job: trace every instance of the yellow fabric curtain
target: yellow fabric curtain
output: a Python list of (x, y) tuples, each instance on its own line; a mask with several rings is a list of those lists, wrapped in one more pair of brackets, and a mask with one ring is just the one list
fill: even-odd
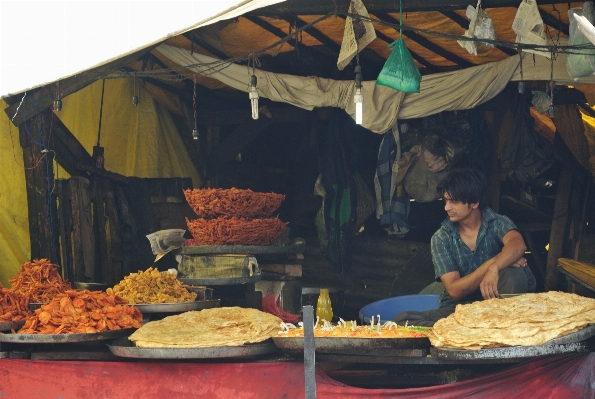
[[(22, 265), (30, 257), (30, 248), (27, 199), (22, 150), (20, 145), (18, 128), (14, 126), (3, 110), (0, 117), (0, 162), (2, 173), (0, 173), (0, 251), (0, 283), (5, 287), (9, 287), (9, 280), (14, 277)], [(0, 99), (0, 106), (4, 110), (8, 106), (4, 101)]]
[[(105, 169), (128, 176), (152, 178), (192, 177), (194, 187), (201, 187), (201, 180), (180, 137), (168, 110), (152, 98), (141, 84), (136, 87), (140, 103), (135, 108), (132, 104), (133, 82), (129, 79), (106, 79), (105, 88), (100, 143), (105, 149)], [(2, 172), (0, 176), (0, 251), (0, 284), (9, 288), (9, 280), (15, 276), (23, 263), (30, 259), (30, 246), (26, 187), (22, 151), (20, 146), (18, 128), (13, 125), (5, 112), (0, 113), (0, 163)], [(55, 113), (91, 154), (97, 141), (102, 84), (101, 80), (63, 99), (63, 109)], [(65, 178), (69, 175), (60, 168), (56, 168), (55, 178)], [(4, 110), (8, 105), (1, 99), (0, 105)]]

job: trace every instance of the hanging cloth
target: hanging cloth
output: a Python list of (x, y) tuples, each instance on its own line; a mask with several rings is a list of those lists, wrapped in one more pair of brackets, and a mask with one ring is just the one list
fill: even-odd
[(397, 161), (401, 158), (401, 149), (399, 127), (395, 124), (390, 130), (385, 133), (379, 148), (377, 168), (374, 180), (376, 199), (376, 215), (380, 222), (381, 226), (386, 227), (389, 234), (401, 238), (408, 232), (410, 227), (408, 222), (409, 204), (409, 197), (398, 180), (399, 164)]
[(327, 131), (321, 135), (320, 152), (320, 164), (321, 180), (325, 191), (324, 204), (324, 217), (328, 242), (327, 251), (327, 258), (339, 273), (344, 275), (349, 274), (352, 260), (351, 247), (351, 241), (356, 232), (357, 206), (357, 186), (354, 176), (356, 169), (356, 164), (354, 158), (355, 151), (353, 147), (351, 138), (353, 134), (353, 121), (345, 117), (341, 110), (335, 109), (332, 113)]

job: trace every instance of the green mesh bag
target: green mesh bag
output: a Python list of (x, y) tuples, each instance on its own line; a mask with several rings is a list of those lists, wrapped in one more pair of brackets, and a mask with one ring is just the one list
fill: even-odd
[(402, 92), (411, 93), (419, 93), (421, 79), (421, 75), (410, 53), (401, 37), (389, 45), (389, 50), (393, 50), (386, 61), (377, 79), (376, 84), (386, 86)]

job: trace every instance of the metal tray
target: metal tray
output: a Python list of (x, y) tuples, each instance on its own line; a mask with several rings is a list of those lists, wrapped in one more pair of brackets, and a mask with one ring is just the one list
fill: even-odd
[(0, 322), (0, 331), (9, 331), (13, 329), (16, 330), (20, 329), (25, 323), (25, 320), (19, 320), (21, 321), (13, 322)]
[(97, 333), (65, 334), (0, 334), (0, 342), (39, 344), (69, 343), (84, 342), (88, 342), (104, 340), (109, 340), (129, 335), (137, 329), (132, 328), (127, 329), (115, 330)]
[(304, 240), (296, 239), (291, 245), (255, 246), (229, 245), (211, 246), (194, 246), (182, 247), (179, 252), (183, 255), (223, 254), (247, 254), (251, 255), (264, 254), (290, 254), (301, 253), (305, 252), (306, 244)]
[(242, 346), (225, 346), (198, 348), (143, 348), (135, 347), (133, 343), (126, 338), (122, 338), (114, 341), (108, 345), (110, 351), (117, 356), (129, 358), (158, 359), (198, 359), (221, 358), (232, 358), (256, 356), (273, 353), (277, 350), (276, 346), (269, 340), (259, 343), (240, 345)]
[(159, 313), (180, 313), (188, 311), (212, 308), (220, 306), (220, 299), (215, 300), (172, 303), (146, 304), (135, 304), (134, 306), (140, 310), (142, 314)]
[[(315, 337), (314, 342), (316, 352), (340, 354), (338, 353), (352, 354), (356, 353), (367, 354), (382, 352), (389, 354), (391, 350), (430, 349), (430, 342), (428, 338), (355, 338), (323, 337), (319, 338)], [(304, 337), (284, 337), (278, 336), (272, 338), (275, 344), (280, 349), (292, 351), (304, 351)]]
[(262, 274), (258, 274), (251, 277), (233, 278), (178, 278), (183, 284), (190, 285), (205, 285), (209, 286), (218, 285), (235, 285), (251, 283), (259, 281), (262, 279)]
[(431, 348), (431, 355), (437, 358), (448, 360), (498, 359), (505, 358), (522, 358), (554, 354), (572, 352), (583, 352), (593, 348), (594, 344), (581, 342), (595, 336), (595, 325), (591, 325), (580, 330), (558, 338), (553, 339), (539, 346), (519, 346), (495, 348), (489, 348), (478, 350), (469, 350), (453, 348)]
[(553, 339), (543, 344), (543, 345), (560, 344), (579, 342), (595, 336), (595, 325), (591, 325), (575, 332), (568, 334), (564, 336)]
[(430, 353), (432, 357), (444, 360), (475, 360), (498, 359), (524, 358), (573, 352), (587, 352), (593, 350), (593, 345), (583, 342), (574, 342), (576, 343), (556, 344), (546, 344), (538, 346), (519, 346), (496, 348), (489, 348), (478, 350), (469, 350), (449, 348), (431, 348)]

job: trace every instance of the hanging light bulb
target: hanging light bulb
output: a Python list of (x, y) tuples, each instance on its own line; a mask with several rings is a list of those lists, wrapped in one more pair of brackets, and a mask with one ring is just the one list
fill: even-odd
[(192, 137), (194, 140), (198, 140), (199, 138), (199, 132), (196, 126), (192, 131)]
[(253, 120), (257, 120), (259, 116), (258, 107), (258, 101), (259, 97), (257, 89), (257, 78), (254, 74), (253, 76), (252, 74), (250, 82), (250, 87), (249, 96), (251, 103), (252, 115)]
[(354, 101), (356, 108), (356, 116), (355, 120), (356, 124), (361, 125), (363, 118), (363, 95), (361, 90), (362, 86), (362, 81), (361, 66), (357, 65), (355, 68), (356, 78), (355, 77), (356, 86), (355, 84), (356, 90), (354, 96)]
[(523, 94), (525, 90), (525, 82), (521, 81), (518, 84), (518, 92), (521, 94)]

